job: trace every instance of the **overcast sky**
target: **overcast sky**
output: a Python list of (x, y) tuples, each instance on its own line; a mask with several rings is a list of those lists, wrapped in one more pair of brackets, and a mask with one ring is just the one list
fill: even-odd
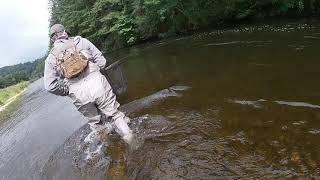
[(48, 35), (48, 28), (49, 24), (48, 20), (49, 16), (48, 5), (48, 0), (1, 0), (0, 11), (0, 52), (1, 56), (0, 63), (0, 67), (4, 66), (17, 64), (23, 62), (32, 61), (43, 56), (47, 52), (49, 40)]

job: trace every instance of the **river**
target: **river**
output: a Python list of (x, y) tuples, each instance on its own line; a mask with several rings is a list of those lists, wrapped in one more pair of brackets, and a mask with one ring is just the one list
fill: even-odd
[[(85, 121), (73, 107), (68, 99), (56, 97), (45, 92), (38, 83), (37, 88), (29, 88), (22, 98), (22, 104), (10, 119), (0, 129), (0, 179), (21, 179), (25, 177), (32, 179), (41, 172), (42, 179), (99, 179), (103, 178), (112, 179), (178, 179), (257, 178), (271, 179), (278, 178), (320, 178), (320, 87), (318, 78), (320, 77), (319, 45), (320, 39), (320, 21), (313, 19), (307, 20), (291, 20), (232, 27), (170, 40), (147, 44), (122, 50), (111, 54), (115, 58), (130, 55), (124, 66), (128, 79), (128, 92), (119, 98), (122, 105), (172, 86), (186, 86), (191, 88), (181, 92), (181, 96), (163, 98), (129, 114), (133, 121), (131, 126), (142, 140), (137, 151), (128, 151), (127, 147), (117, 137), (112, 135), (105, 150), (105, 166), (98, 165), (98, 170), (85, 171), (87, 167), (93, 168), (97, 166), (78, 164), (83, 155), (72, 154), (84, 138)], [(62, 161), (67, 171), (69, 166), (74, 166), (73, 172), (64, 172), (60, 169)], [(99, 172), (99, 178), (91, 172)]]

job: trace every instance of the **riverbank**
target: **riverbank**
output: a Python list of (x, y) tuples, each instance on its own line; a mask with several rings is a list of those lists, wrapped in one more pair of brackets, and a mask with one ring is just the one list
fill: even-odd
[(7, 103), (2, 106), (0, 106), (0, 112), (1, 112), (7, 108), (5, 107), (8, 107), (13, 101), (14, 103), (14, 100), (24, 92), (25, 92), (26, 89), (22, 90), (21, 92), (14, 96), (9, 99), (9, 100), (6, 102)]
[(0, 89), (0, 112), (4, 110), (9, 105), (20, 95), (25, 91), (25, 88), (31, 83), (28, 81), (24, 81), (15, 85), (7, 87), (8, 88)]

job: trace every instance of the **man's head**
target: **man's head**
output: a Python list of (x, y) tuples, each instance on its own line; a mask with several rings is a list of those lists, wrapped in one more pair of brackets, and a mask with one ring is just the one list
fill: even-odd
[(50, 35), (50, 39), (54, 42), (61, 37), (66, 37), (68, 36), (63, 25), (59, 24), (55, 24), (52, 26), (51, 27), (49, 31)]

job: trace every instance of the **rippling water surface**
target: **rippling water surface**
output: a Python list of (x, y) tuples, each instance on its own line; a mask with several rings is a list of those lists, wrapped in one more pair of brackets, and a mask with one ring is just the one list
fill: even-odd
[(147, 139), (141, 148), (128, 157), (127, 175), (132, 179), (192, 179), (222, 177), (244, 178), (315, 177), (319, 178), (320, 168), (320, 109), (320, 87), (319, 83), (320, 71), (319, 50), (320, 36), (319, 21), (309, 21), (289, 22), (266, 25), (245, 26), (228, 30), (215, 31), (167, 42), (159, 43), (156, 48), (136, 49), (130, 49), (129, 53), (136, 54), (126, 65), (129, 82), (129, 89), (126, 101), (136, 96), (142, 96), (152, 91), (173, 85), (185, 85), (193, 88), (183, 93), (183, 98), (172, 98), (140, 111), (136, 116), (147, 114), (154, 114), (164, 116), (170, 123), (167, 128), (157, 131), (159, 136)]
[[(139, 139), (140, 147), (135, 151), (130, 151), (116, 135), (109, 135), (106, 146), (101, 149), (104, 153), (103, 158), (99, 156), (96, 161), (86, 162), (85, 150), (89, 146), (82, 143), (88, 133), (88, 127), (83, 127), (77, 131), (64, 143), (60, 143), (51, 154), (48, 162), (44, 166), (42, 174), (47, 179), (80, 179), (81, 177), (89, 179), (197, 179), (234, 178), (263, 178), (267, 179), (300, 177), (305, 178), (320, 178), (320, 86), (319, 82), (320, 72), (319, 50), (320, 36), (320, 22), (315, 20), (299, 20), (257, 25), (250, 25), (198, 34), (188, 37), (135, 47), (114, 53), (114, 57), (129, 55), (128, 61), (123, 65), (128, 78), (128, 92), (118, 99), (125, 104), (172, 86), (177, 86), (175, 91), (181, 94), (160, 99), (147, 105), (138, 106), (129, 114), (132, 119), (131, 125)], [(191, 88), (180, 91), (179, 86), (187, 86)]]

